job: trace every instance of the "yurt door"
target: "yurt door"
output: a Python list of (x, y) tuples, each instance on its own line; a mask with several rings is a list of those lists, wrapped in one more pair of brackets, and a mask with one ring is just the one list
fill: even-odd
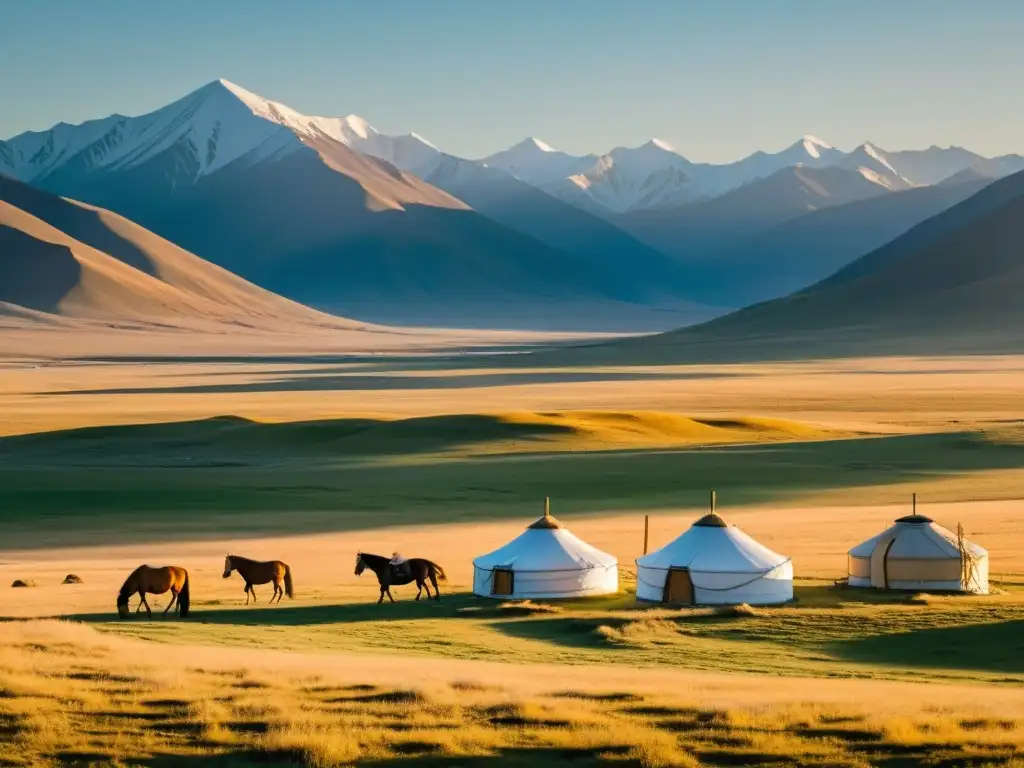
[(680, 567), (674, 567), (669, 569), (666, 579), (663, 596), (663, 602), (673, 604), (690, 605), (694, 604), (694, 589), (688, 568)]
[(500, 596), (503, 595), (512, 595), (514, 591), (514, 571), (509, 568), (497, 568), (492, 571), (492, 595)]

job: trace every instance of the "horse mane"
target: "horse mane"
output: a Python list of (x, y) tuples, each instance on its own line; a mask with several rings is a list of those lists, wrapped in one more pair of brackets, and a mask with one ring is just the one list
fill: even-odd
[(229, 554), (227, 557), (234, 562), (240, 562), (244, 564), (254, 564), (258, 562), (248, 558), (242, 556), (234, 555)]
[(360, 552), (359, 557), (363, 559), (368, 565), (374, 563), (381, 565), (390, 563), (391, 558), (387, 556), (383, 556), (370, 553)]

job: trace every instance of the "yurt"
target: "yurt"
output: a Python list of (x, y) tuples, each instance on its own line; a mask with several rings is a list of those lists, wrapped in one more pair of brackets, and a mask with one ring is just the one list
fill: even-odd
[(684, 533), (660, 549), (637, 559), (637, 599), (641, 601), (686, 605), (735, 604), (767, 605), (789, 602), (793, 597), (793, 569), (791, 558), (776, 553), (759, 543), (735, 526), (728, 523), (716, 512), (713, 493), (711, 512), (698, 520)]
[(988, 551), (938, 524), (928, 517), (916, 513), (916, 502), (913, 514), (896, 519), (893, 525), (881, 533), (850, 549), (848, 553), (848, 585), (854, 587), (873, 587), (883, 589), (926, 591), (949, 591), (988, 594)]
[(545, 513), (516, 538), (498, 549), (474, 559), (473, 592), (478, 596), (511, 599), (544, 598), (569, 598), (613, 594), (618, 591), (618, 559), (590, 545), (575, 536), (550, 514), (550, 502), (545, 499)]

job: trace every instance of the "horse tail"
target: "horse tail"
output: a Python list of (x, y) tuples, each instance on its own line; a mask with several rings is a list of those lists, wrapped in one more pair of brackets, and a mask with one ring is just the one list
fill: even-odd
[(178, 596), (178, 605), (181, 617), (185, 618), (189, 615), (190, 607), (190, 582), (188, 572), (184, 570), (184, 580)]
[(294, 597), (294, 593), (292, 573), (289, 565), (285, 564), (284, 582), (285, 592), (290, 599)]
[(445, 572), (441, 566), (429, 560), (428, 562), (434, 570), (439, 580), (446, 582), (447, 580)]

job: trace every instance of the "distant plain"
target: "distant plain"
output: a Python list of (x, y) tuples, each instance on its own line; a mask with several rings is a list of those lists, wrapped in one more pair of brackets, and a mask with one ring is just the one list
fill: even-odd
[[(7, 358), (0, 374), (0, 507), (0, 583), (30, 578), (35, 588), (5, 591), (0, 613), (11, 618), (70, 617), (97, 630), (33, 621), (1, 628), (15, 639), (6, 655), (8, 743), (54, 755), (125, 750), (141, 761), (200, 755), (229, 764), (401, 764), (526, 765), (543, 754), (548, 763), (682, 765), (790, 755), (842, 765), (884, 764), (891, 754), (1011, 765), (1024, 710), (1018, 631), (1024, 619), (1024, 527), (1018, 512), (1024, 475), (1024, 359), (1016, 357), (884, 358), (739, 365), (638, 367), (537, 367), (528, 355), (205, 357)], [(726, 518), (797, 564), (797, 604), (740, 613), (634, 609), (632, 560), (642, 552), (644, 515), (650, 515), (650, 547), (665, 543), (701, 514), (714, 487)], [(622, 596), (550, 607), (500, 606), (468, 596), (472, 557), (509, 539), (539, 514), (544, 495), (576, 534), (621, 558)], [(981, 598), (878, 596), (832, 587), (844, 574), (846, 549), (907, 511), (915, 491), (924, 511), (989, 548), (996, 594)], [(173, 562), (189, 568), (194, 582), (194, 619), (117, 622), (112, 596), (128, 571), (140, 562)], [(96, 685), (14, 673), (27, 658), (42, 671), (63, 653), (73, 653), (86, 673), (123, 677), (119, 716), (105, 720), (64, 708), (66, 725), (49, 746), (31, 722), (54, 696), (87, 702)], [(440, 603), (413, 603), (409, 589), (397, 589), (400, 604), (377, 606), (373, 577), (352, 575), (356, 551), (395, 551), (439, 561), (449, 574)], [(297, 599), (277, 607), (243, 607), (241, 581), (219, 575), (226, 552), (290, 561), (296, 572)], [(303, 702), (304, 723), (238, 699), (201, 711), (199, 698), (239, 664), (264, 687)], [(406, 736), (358, 729), (401, 713), (410, 695), (429, 710)], [(169, 682), (145, 660), (123, 671), (113, 656), (157, 647), (168, 664), (187, 666)], [(674, 731), (655, 714), (701, 707), (723, 724)], [(344, 685), (374, 686), (381, 700), (325, 704), (316, 689)], [(615, 743), (584, 734), (619, 720), (626, 695), (636, 710)], [(449, 740), (454, 694), (473, 738)], [(552, 727), (560, 691), (581, 689), (567, 715)], [(511, 707), (525, 730), (504, 732), (495, 707)], [(317, 724), (325, 717), (349, 730), (328, 744)], [(893, 685), (901, 685), (899, 713), (884, 713)], [(549, 752), (555, 732), (577, 752)], [(183, 701), (164, 713), (145, 703), (152, 699)], [(68, 572), (82, 576), (83, 585), (59, 586)], [(680, 676), (671, 697), (660, 674)], [(159, 713), (167, 732), (145, 730)], [(766, 717), (782, 725), (765, 737)], [(974, 698), (982, 683), (989, 703)]]

